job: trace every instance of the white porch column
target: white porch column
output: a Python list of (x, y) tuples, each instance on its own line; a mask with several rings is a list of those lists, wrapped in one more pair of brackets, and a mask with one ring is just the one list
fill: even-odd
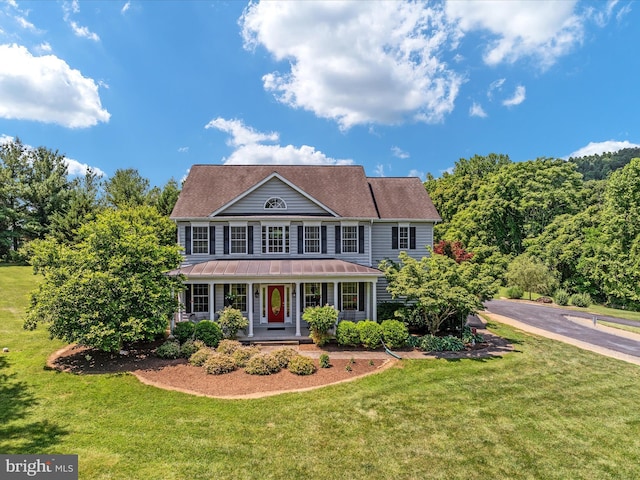
[(371, 286), (372, 295), (371, 293), (372, 306), (373, 311), (372, 314), (372, 320), (377, 322), (377, 283), (378, 282), (374, 281), (370, 284)]
[(211, 281), (209, 284), (209, 320), (213, 321), (215, 317), (215, 284)]
[(301, 316), (300, 301), (301, 296), (300, 287), (300, 282), (295, 282), (295, 303), (296, 325), (296, 329), (295, 336), (301, 336)]
[(333, 282), (334, 292), (334, 307), (337, 311), (338, 307), (338, 282), (336, 281)]
[(254, 333), (253, 330), (254, 306), (253, 283), (249, 283), (247, 289), (248, 307), (247, 305), (248, 311), (248, 316), (249, 326), (248, 337), (253, 337)]

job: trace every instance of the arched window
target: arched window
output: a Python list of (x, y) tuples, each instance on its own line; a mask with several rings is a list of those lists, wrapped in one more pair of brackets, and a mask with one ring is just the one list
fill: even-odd
[(267, 209), (285, 209), (287, 208), (286, 204), (284, 200), (278, 197), (270, 197), (265, 203), (264, 208)]

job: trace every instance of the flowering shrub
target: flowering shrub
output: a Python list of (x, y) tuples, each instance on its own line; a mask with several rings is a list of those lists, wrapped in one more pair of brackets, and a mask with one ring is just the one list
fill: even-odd
[(196, 366), (203, 366), (208, 359), (216, 353), (209, 348), (205, 347), (192, 354), (189, 358), (189, 364)]
[(235, 308), (228, 306), (218, 312), (219, 316), (218, 321), (226, 338), (235, 339), (239, 330), (243, 330), (247, 328), (249, 324), (248, 319), (242, 316), (242, 312)]
[(228, 373), (236, 369), (236, 364), (234, 360), (230, 355), (220, 354), (212, 354), (203, 366), (205, 370), (208, 374), (212, 374), (217, 375)]
[(220, 353), (231, 355), (236, 350), (242, 346), (242, 344), (235, 340), (230, 340), (226, 339), (220, 341), (216, 350), (219, 354)]
[(260, 353), (260, 347), (250, 346), (252, 347), (240, 347), (235, 350), (231, 355), (235, 361), (237, 366), (241, 368), (244, 367), (250, 358)]
[(279, 372), (280, 370), (277, 359), (273, 355), (262, 353), (249, 359), (245, 367), (245, 372), (254, 375), (268, 375)]
[(292, 348), (282, 348), (271, 352), (271, 355), (275, 357), (278, 363), (279, 367), (283, 369), (287, 367), (291, 359), (298, 354), (296, 350)]
[(327, 343), (330, 337), (329, 331), (336, 323), (338, 316), (338, 312), (332, 305), (324, 305), (326, 306), (310, 307), (306, 308), (301, 318), (308, 323), (310, 331), (310, 337), (319, 347)]
[(316, 368), (312, 359), (308, 357), (301, 355), (295, 355), (290, 361), (288, 366), (288, 370), (293, 373), (299, 375), (310, 375), (316, 372)]

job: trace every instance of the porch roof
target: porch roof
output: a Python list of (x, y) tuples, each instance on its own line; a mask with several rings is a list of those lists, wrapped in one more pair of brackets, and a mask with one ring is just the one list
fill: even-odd
[(336, 259), (254, 259), (250, 260), (214, 260), (183, 266), (167, 273), (170, 275), (177, 275), (182, 274), (189, 278), (236, 277), (254, 277), (267, 278), (275, 276), (282, 277), (337, 277), (341, 276), (358, 277), (380, 277), (384, 274), (378, 269)]

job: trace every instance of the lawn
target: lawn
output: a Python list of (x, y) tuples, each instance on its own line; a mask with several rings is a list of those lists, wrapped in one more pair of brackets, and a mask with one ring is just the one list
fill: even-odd
[(297, 394), (288, 394), (256, 400), (215, 400), (161, 390), (141, 384), (129, 374), (76, 376), (43, 369), (46, 357), (63, 344), (49, 339), (46, 330), (23, 331), (21, 318), (35, 280), (27, 267), (0, 267), (0, 347), (10, 347), (10, 353), (0, 353), (0, 453), (78, 453), (80, 479), (234, 479), (239, 478), (362, 479), (470, 479), (601, 479), (640, 478), (640, 408), (640, 368), (556, 342), (531, 336), (496, 324), (490, 328), (516, 343), (516, 352), (492, 360), (404, 360), (402, 366), (354, 382)]

